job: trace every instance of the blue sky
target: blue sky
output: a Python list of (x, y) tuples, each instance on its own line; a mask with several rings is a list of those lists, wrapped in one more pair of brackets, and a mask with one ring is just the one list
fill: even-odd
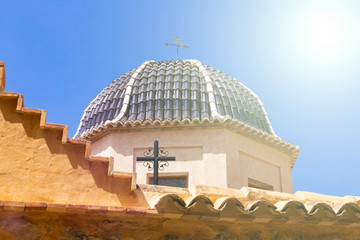
[(360, 2), (356, 1), (61, 1), (5, 1), (1, 2), (0, 27), (0, 60), (5, 62), (7, 77), (6, 91), (24, 93), (26, 107), (47, 109), (48, 121), (69, 125), (70, 135), (74, 134), (84, 109), (97, 94), (113, 80), (147, 60), (170, 60), (176, 58), (176, 49), (163, 45), (174, 36), (179, 36), (190, 49), (180, 51), (180, 59), (197, 59), (234, 77), (251, 89), (260, 97), (265, 106), (275, 131), (282, 138), (301, 147), (301, 152), (293, 170), (294, 191), (300, 190), (340, 196), (349, 195), (360, 196), (360, 159), (359, 154), (360, 90)]

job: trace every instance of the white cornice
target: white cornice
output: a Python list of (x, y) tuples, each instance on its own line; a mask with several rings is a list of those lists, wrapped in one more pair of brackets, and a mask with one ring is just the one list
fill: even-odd
[(217, 107), (212, 83), (210, 76), (210, 75), (206, 69), (200, 61), (196, 60), (189, 60), (191, 63), (198, 67), (200, 72), (201, 72), (204, 77), (206, 86), (206, 90), (209, 98), (209, 103), (210, 107), (211, 115), (213, 119), (219, 118), (220, 119), (224, 118), (223, 116), (219, 114)]

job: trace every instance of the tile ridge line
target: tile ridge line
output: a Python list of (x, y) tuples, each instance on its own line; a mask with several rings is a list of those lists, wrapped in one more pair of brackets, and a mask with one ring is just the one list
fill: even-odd
[(119, 114), (112, 120), (111, 119), (111, 123), (115, 123), (121, 120), (125, 114), (130, 103), (130, 99), (132, 91), (132, 90), (135, 80), (140, 72), (142, 71), (149, 62), (150, 61), (146, 61), (138, 68), (137, 68), (130, 78), (130, 79), (126, 86), (125, 90), (124, 101), (120, 110)]
[(222, 119), (225, 117), (221, 115), (220, 115), (217, 108), (216, 103), (213, 87), (213, 84), (210, 75), (202, 63), (198, 60), (189, 60), (190, 62), (199, 68), (200, 73), (202, 73), (204, 77), (206, 89), (207, 95), (208, 93), (210, 109), (212, 118), (215, 119)]

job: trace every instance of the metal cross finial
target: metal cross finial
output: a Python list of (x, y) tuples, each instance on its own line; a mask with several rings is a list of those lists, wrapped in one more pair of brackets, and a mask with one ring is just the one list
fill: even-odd
[(186, 49), (189, 49), (189, 46), (184, 46), (182, 43), (181, 38), (176, 37), (172, 39), (174, 40), (173, 41), (177, 43), (177, 44), (164, 43), (166, 44), (164, 45), (176, 46), (177, 48), (177, 60), (179, 60), (179, 47), (182, 47)]
[[(154, 185), (158, 185), (158, 170), (162, 171), (165, 167), (169, 165), (167, 161), (175, 161), (175, 157), (168, 157), (168, 152), (158, 146), (159, 144), (157, 140), (155, 140), (154, 143), (154, 148), (148, 148), (148, 150), (144, 152), (144, 157), (137, 157), (136, 160), (139, 161), (144, 161), (144, 165), (149, 169), (147, 170), (154, 170)], [(153, 166), (152, 167), (151, 162), (153, 162)]]

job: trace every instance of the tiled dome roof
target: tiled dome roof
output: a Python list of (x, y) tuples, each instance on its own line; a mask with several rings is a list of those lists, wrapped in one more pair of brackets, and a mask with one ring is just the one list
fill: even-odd
[(177, 119), (181, 121), (186, 119), (190, 121), (197, 120), (201, 121), (227, 117), (244, 123), (271, 135), (275, 135), (263, 105), (257, 96), (252, 91), (237, 80), (222, 72), (212, 67), (204, 65), (198, 60), (168, 61), (147, 61), (137, 68), (126, 73), (107, 86), (89, 105), (85, 110), (75, 137), (80, 138), (105, 125), (118, 122), (143, 122), (147, 120), (152, 122), (156, 120), (161, 121)]

